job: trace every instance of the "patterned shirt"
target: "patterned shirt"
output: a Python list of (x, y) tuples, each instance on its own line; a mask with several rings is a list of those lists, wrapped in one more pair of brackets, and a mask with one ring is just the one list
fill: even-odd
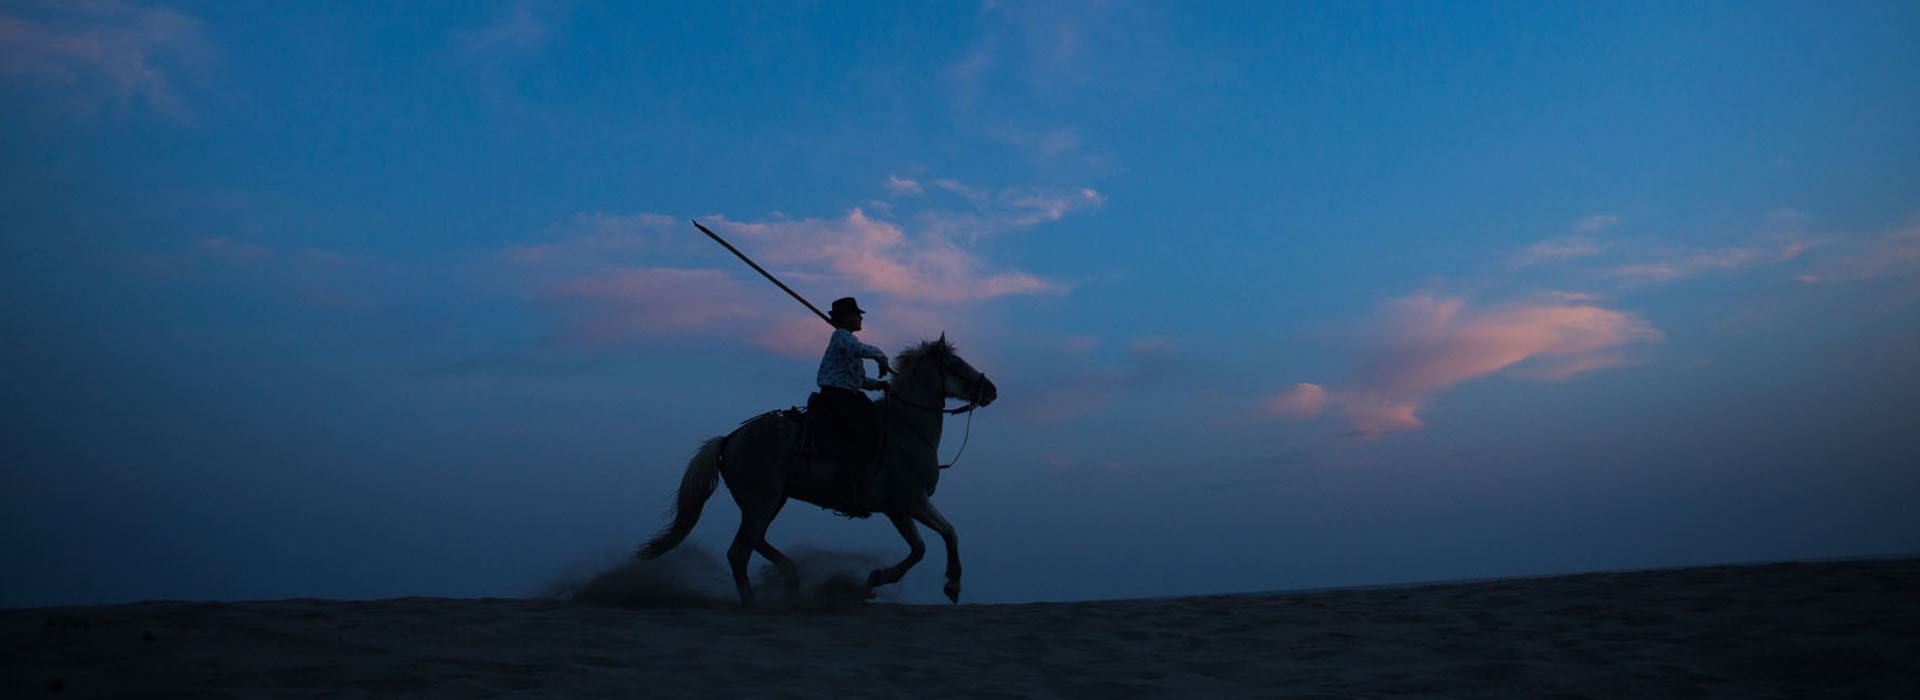
[(820, 387), (839, 387), (852, 390), (869, 389), (881, 389), (880, 381), (867, 378), (863, 357), (887, 363), (888, 357), (884, 351), (861, 342), (847, 329), (835, 329), (819, 366), (816, 381)]

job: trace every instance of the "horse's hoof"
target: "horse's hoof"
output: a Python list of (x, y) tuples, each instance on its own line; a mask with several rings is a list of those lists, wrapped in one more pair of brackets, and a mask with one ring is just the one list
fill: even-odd
[(944, 588), (944, 592), (952, 603), (957, 604), (960, 592), (960, 585), (958, 581), (949, 581)]
[(883, 577), (884, 570), (880, 569), (872, 570), (867, 579), (867, 586), (869, 589), (877, 587), (884, 584)]

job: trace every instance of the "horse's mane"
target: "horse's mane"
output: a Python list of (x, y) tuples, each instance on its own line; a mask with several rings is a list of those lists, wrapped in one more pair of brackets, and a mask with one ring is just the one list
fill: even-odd
[(943, 338), (925, 340), (915, 345), (902, 350), (895, 358), (893, 364), (894, 371), (906, 377), (914, 365), (931, 351), (939, 350), (950, 355), (955, 354), (955, 349), (951, 342)]

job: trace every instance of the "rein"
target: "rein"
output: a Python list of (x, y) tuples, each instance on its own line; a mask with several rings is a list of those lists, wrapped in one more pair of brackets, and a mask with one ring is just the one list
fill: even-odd
[[(929, 405), (916, 401), (896, 392), (890, 385), (886, 393), (887, 398), (896, 400), (909, 407), (946, 414), (966, 413), (968, 418), (961, 446), (951, 461), (937, 465), (939, 469), (947, 469), (953, 467), (963, 453), (970, 438), (971, 426), (974, 410), (980, 406), (978, 402), (987, 381), (985, 374), (981, 372), (979, 380), (975, 384), (975, 393), (966, 405), (950, 409), (944, 407), (944, 399), (938, 404)], [(938, 443), (908, 424), (907, 428), (936, 451), (936, 464)], [(946, 382), (947, 370), (943, 359), (939, 361), (940, 383), (944, 390)], [(913, 372), (917, 375), (921, 366), (916, 363)]]

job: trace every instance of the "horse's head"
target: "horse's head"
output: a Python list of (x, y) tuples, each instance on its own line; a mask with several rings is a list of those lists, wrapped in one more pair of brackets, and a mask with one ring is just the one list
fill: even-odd
[(962, 400), (978, 406), (987, 406), (997, 399), (997, 388), (992, 381), (958, 354), (943, 334), (939, 339), (926, 342), (902, 354), (901, 373), (904, 382), (933, 381), (931, 377), (938, 376), (940, 383), (940, 401), (949, 398)]

